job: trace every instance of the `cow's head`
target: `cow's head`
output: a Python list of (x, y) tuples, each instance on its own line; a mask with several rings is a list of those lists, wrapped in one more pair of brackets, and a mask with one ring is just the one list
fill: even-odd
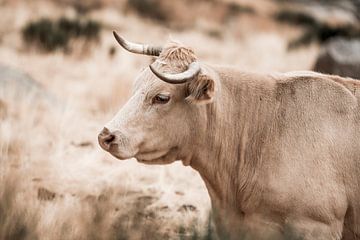
[(100, 146), (118, 159), (126, 159), (134, 157), (140, 162), (155, 164), (161, 164), (170, 163), (176, 160), (183, 160), (184, 164), (188, 164), (200, 142), (205, 142), (204, 135), (207, 129), (207, 117), (205, 105), (210, 103), (214, 100), (218, 82), (216, 75), (209, 69), (199, 63), (193, 51), (189, 48), (178, 43), (170, 42), (163, 48), (131, 43), (120, 37), (114, 31), (114, 36), (122, 47), (131, 52), (154, 56), (158, 57), (156, 61), (140, 72), (135, 81), (135, 88), (132, 96), (111, 121), (107, 123), (98, 138)]

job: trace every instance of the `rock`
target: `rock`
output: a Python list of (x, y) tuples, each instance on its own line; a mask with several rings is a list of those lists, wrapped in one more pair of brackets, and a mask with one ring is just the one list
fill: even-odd
[(2, 98), (6, 99), (10, 97), (17, 99), (24, 99), (26, 100), (35, 99), (51, 105), (51, 106), (62, 107), (59, 101), (56, 97), (50, 93), (41, 85), (29, 75), (21, 70), (14, 68), (6, 66), (0, 64), (0, 99)]
[(14, 89), (15, 93), (18, 95), (22, 95), (28, 93), (41, 92), (42, 89), (40, 85), (32, 78), (27, 74), (19, 70), (9, 67), (2, 65), (0, 65), (0, 89), (7, 91), (9, 91), (10, 88)]
[(335, 38), (327, 43), (321, 51), (317, 60), (314, 67), (314, 70), (320, 72), (329, 74), (333, 74), (345, 77), (350, 77), (360, 79), (360, 40), (358, 39), (349, 40), (341, 38)]

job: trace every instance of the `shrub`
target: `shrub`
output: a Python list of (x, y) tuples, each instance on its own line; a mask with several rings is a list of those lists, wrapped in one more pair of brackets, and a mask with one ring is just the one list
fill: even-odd
[(115, 46), (111, 46), (108, 51), (109, 56), (112, 57), (116, 54), (116, 47)]
[(95, 21), (90, 20), (84, 21), (79, 20), (81, 19), (73, 19), (61, 18), (55, 21), (45, 18), (37, 21), (31, 22), (24, 26), (22, 33), (23, 39), (27, 44), (29, 43), (35, 45), (43, 50), (49, 52), (54, 51), (59, 49), (64, 50), (68, 50), (69, 46), (69, 40), (74, 39), (82, 38), (88, 41), (98, 40), (101, 29), (101, 24)]
[(311, 16), (305, 13), (299, 12), (289, 11), (283, 10), (285, 11), (281, 11), (275, 14), (274, 17), (277, 21), (294, 25), (307, 26), (311, 26), (318, 23), (317, 22), (312, 16)]
[(360, 38), (360, 30), (348, 25), (336, 27), (329, 26), (325, 24), (318, 24), (311, 27), (307, 28), (305, 32), (298, 38), (294, 39), (289, 43), (288, 48), (293, 49), (299, 47), (308, 45), (313, 42), (317, 42), (321, 44), (325, 43), (330, 39), (335, 37), (352, 38)]
[(291, 49), (311, 44), (312, 42), (316, 42), (323, 43), (334, 37), (356, 38), (360, 38), (360, 28), (352, 25), (334, 26), (319, 21), (310, 15), (302, 12), (289, 11), (285, 10), (274, 15), (275, 19), (280, 22), (303, 27), (305, 28), (305, 32), (299, 37), (289, 42), (288, 48)]
[(156, 20), (160, 22), (165, 22), (169, 20), (169, 16), (166, 12), (160, 5), (160, 1), (158, 0), (127, 0), (127, 5), (130, 9), (134, 10), (141, 16), (149, 18)]
[(243, 13), (246, 14), (256, 14), (255, 9), (249, 6), (241, 5), (237, 3), (230, 2), (227, 7), (228, 13), (229, 15), (233, 16), (238, 15)]

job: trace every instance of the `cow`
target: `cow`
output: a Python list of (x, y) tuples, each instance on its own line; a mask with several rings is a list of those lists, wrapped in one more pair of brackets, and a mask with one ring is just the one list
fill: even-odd
[(124, 39), (114, 32), (115, 38), (122, 47), (131, 52), (157, 57), (149, 67), (142, 70), (135, 81), (133, 95), (101, 132), (98, 137), (100, 146), (115, 157), (122, 160), (132, 158), (144, 164), (168, 164), (178, 160), (196, 170), (204, 181), (210, 196), (217, 233), (220, 239), (360, 239), (360, 117), (359, 113), (360, 85), (357, 80), (307, 71), (283, 73), (257, 73), (243, 71), (233, 67), (211, 65), (199, 61), (192, 49), (174, 41), (169, 41), (162, 47), (133, 43)]

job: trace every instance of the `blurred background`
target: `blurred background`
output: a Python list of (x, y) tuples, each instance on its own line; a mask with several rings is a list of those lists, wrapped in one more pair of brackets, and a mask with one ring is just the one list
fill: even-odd
[(138, 72), (153, 60), (149, 57), (131, 54), (119, 47), (112, 37), (112, 29), (131, 41), (160, 45), (172, 38), (193, 48), (201, 61), (217, 64), (234, 65), (247, 71), (268, 72), (283, 72), (297, 70), (312, 70), (360, 79), (360, 0), (354, 0), (255, 0), (75, 0), (0, 0), (0, 239), (213, 239), (213, 230), (210, 218), (210, 201), (205, 187), (197, 173), (190, 168), (177, 163), (167, 166), (144, 166), (134, 160), (118, 161), (100, 149), (97, 143), (97, 134), (125, 102), (130, 95), (133, 81)]

